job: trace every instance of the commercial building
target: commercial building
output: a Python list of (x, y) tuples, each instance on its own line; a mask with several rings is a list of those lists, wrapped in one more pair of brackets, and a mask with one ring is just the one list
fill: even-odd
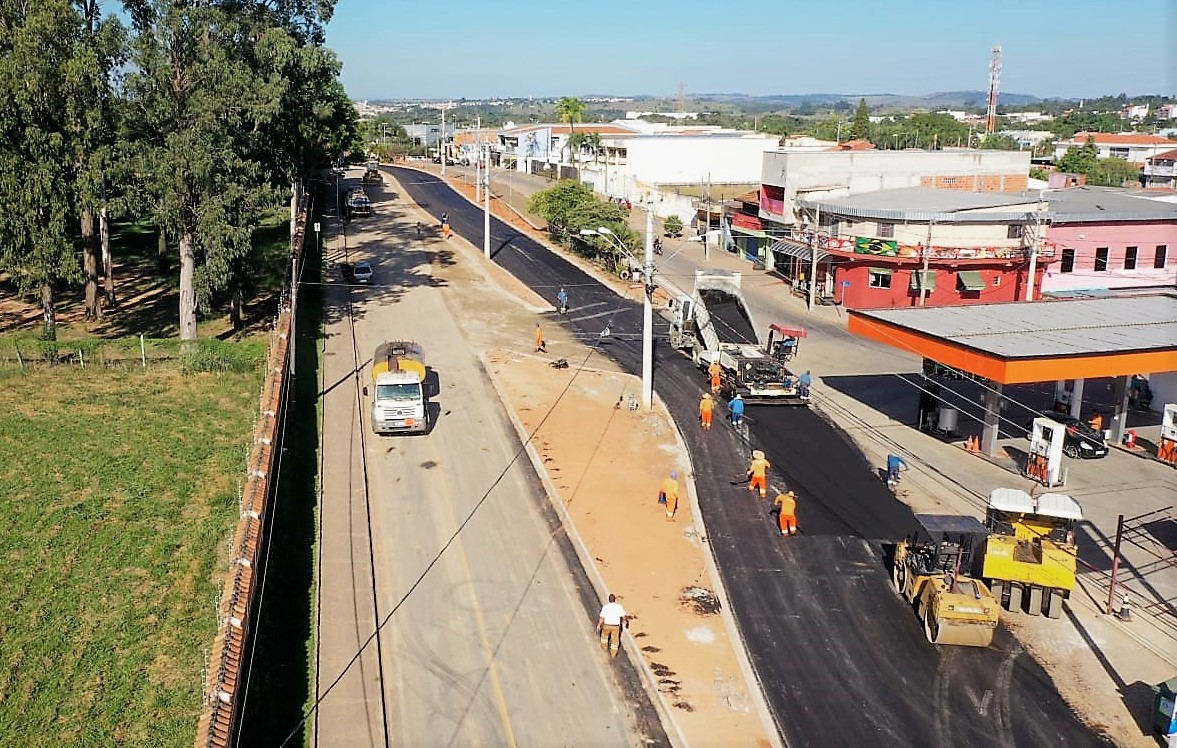
[(784, 148), (763, 154), (760, 218), (783, 229), (796, 227), (805, 222), (797, 207), (797, 202), (848, 197), (865, 193), (914, 187), (921, 187), (972, 192), (1019, 192), (1027, 189), (1030, 156), (1028, 152), (958, 149), (934, 151), (907, 150), (903, 151), (849, 150), (813, 152), (799, 152)]
[(1046, 244), (1056, 250), (1058, 262), (1050, 267), (1042, 283), (1042, 293), (1057, 295), (1087, 294), (1127, 289), (1162, 289), (1177, 286), (1177, 204), (1133, 196), (1124, 190), (1085, 186), (1043, 193), (1049, 204)]
[(813, 274), (813, 249), (817, 249), (816, 297), (856, 309), (957, 305), (1022, 300), (1027, 297), (1027, 284), (1034, 283), (1036, 298), (1043, 271), (1054, 259), (1053, 249), (1041, 243), (1046, 205), (1034, 195), (966, 192), (920, 187), (866, 193), (842, 198), (798, 201), (809, 226), (821, 225), (816, 235), (796, 234), (771, 245), (772, 265), (802, 293), (808, 293), (808, 280)]
[(1157, 154), (1146, 159), (1142, 177), (1143, 186), (1147, 188), (1165, 188), (1172, 189), (1177, 188), (1177, 148)]

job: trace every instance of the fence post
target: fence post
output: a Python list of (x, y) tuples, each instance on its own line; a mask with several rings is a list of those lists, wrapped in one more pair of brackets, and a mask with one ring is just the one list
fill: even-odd
[(14, 343), (14, 345), (17, 355), (20, 368), (23, 372), (24, 366), (23, 358), (20, 351), (18, 343)]
[(83, 353), (83, 349), (79, 349), (78, 353), (79, 361), (82, 369), (84, 369), (85, 365)]
[(146, 368), (145, 351), (145, 347), (144, 334), (141, 333), (139, 337), (140, 337), (141, 357), (142, 368)]

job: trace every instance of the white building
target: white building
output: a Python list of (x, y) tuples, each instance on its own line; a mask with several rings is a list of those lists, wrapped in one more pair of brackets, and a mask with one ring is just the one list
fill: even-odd
[(1032, 148), (1042, 143), (1055, 137), (1053, 133), (1049, 131), (1033, 130), (1001, 130), (996, 134), (1009, 137), (1016, 141), (1020, 148)]
[(1025, 124), (1029, 124), (1050, 121), (1054, 119), (1052, 115), (1045, 114), (1040, 112), (1014, 112), (1001, 115), (1010, 121), (1019, 122)]
[(1137, 133), (1118, 133), (1079, 132), (1070, 139), (1058, 141), (1055, 146), (1054, 157), (1056, 161), (1066, 155), (1068, 148), (1081, 148), (1089, 138), (1093, 140), (1098, 150), (1098, 158), (1119, 158), (1142, 166), (1148, 158), (1177, 147), (1177, 142), (1161, 136)]
[(888, 150), (798, 152), (783, 148), (763, 154), (760, 217), (780, 224), (793, 225), (804, 221), (797, 211), (796, 201), (831, 199), (875, 191), (914, 187), (929, 187), (981, 192), (1020, 192), (1027, 189), (1030, 152), (958, 149), (936, 151)]
[(1142, 105), (1126, 105), (1122, 111), (1121, 116), (1123, 119), (1136, 120), (1141, 120), (1147, 117), (1149, 113), (1149, 107), (1146, 103)]

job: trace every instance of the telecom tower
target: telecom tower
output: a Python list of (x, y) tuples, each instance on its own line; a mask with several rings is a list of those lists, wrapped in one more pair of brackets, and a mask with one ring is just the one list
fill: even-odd
[(1000, 74), (1002, 66), (1001, 59), (1001, 46), (993, 46), (989, 71), (989, 84), (986, 119), (986, 134), (991, 135), (995, 133), (997, 128), (997, 108)]

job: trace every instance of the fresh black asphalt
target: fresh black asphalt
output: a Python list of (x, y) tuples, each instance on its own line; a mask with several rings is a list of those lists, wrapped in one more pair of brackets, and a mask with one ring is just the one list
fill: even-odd
[[(892, 591), (884, 558), (887, 546), (912, 530), (911, 511), (891, 494), (845, 433), (810, 408), (750, 407), (747, 440), (721, 421), (707, 434), (697, 428), (697, 405), (705, 382), (701, 372), (666, 344), (666, 324), (655, 316), (655, 389), (677, 421), (691, 452), (700, 507), (739, 629), (783, 740), (789, 746), (1086, 746), (1110, 744), (1078, 722), (1046, 673), (1002, 626), (990, 648), (929, 645), (914, 612)], [(492, 260), (553, 303), (560, 285), (569, 290), (570, 310), (566, 317), (552, 313), (544, 325), (563, 325), (633, 373), (640, 369), (641, 291), (636, 288), (623, 300), (570, 262), (496, 219), (492, 219)], [(435, 177), (414, 170), (394, 168), (395, 175), (413, 200), (437, 217), (446, 210), (454, 231), (481, 247), (483, 213)], [(752, 447), (764, 449), (773, 465), (769, 485), (796, 490), (802, 536), (781, 539), (765, 503), (734, 482), (743, 478)], [(741, 322), (725, 312), (724, 321), (737, 328)]]

